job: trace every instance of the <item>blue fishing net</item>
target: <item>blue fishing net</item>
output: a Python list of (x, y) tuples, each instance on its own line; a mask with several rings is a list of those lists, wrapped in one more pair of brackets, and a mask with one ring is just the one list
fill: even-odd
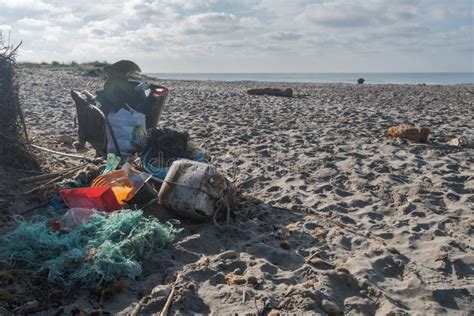
[(141, 261), (149, 255), (163, 248), (181, 231), (175, 227), (177, 221), (169, 221), (163, 224), (154, 218), (143, 216), (142, 210), (124, 210), (108, 215), (110, 216), (93, 215), (88, 223), (79, 226), (66, 235), (52, 230), (50, 225), (45, 218), (37, 218), (28, 222), (19, 218), (19, 226), (15, 231), (0, 238), (0, 261), (5, 261), (14, 269), (25, 269), (46, 277), (51, 284), (62, 287), (67, 291), (79, 288), (96, 289), (106, 283), (115, 281), (123, 277), (134, 279), (142, 273)]

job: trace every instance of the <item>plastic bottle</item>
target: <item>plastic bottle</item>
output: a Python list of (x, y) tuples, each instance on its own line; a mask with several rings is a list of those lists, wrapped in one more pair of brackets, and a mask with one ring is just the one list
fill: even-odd
[(106, 167), (102, 174), (103, 175), (107, 174), (115, 170), (120, 162), (121, 160), (121, 158), (112, 153), (108, 153), (107, 156), (107, 158)]
[(79, 225), (87, 223), (93, 214), (100, 214), (96, 209), (78, 208), (71, 208), (62, 216), (60, 220), (53, 223), (53, 229), (69, 232), (76, 228)]

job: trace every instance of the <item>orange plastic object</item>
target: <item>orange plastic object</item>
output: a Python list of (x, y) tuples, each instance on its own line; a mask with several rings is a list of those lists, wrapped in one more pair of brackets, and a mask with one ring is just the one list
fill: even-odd
[(111, 212), (116, 210), (121, 209), (121, 205), (119, 204), (115, 195), (111, 187), (104, 186), (100, 187), (94, 187), (74, 189), (66, 189), (60, 191), (60, 195), (67, 206), (71, 208), (84, 208), (104, 210), (107, 212)]
[(117, 200), (122, 206), (125, 202), (133, 197), (133, 185), (127, 176), (126, 172), (123, 170), (117, 170), (98, 177), (92, 182), (91, 187), (98, 187), (107, 186), (111, 187), (114, 194)]

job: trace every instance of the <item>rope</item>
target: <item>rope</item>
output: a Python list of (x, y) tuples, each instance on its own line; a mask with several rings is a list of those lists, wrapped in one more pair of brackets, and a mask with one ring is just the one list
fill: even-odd
[[(229, 226), (230, 222), (230, 212), (231, 212), (229, 203), (227, 200), (227, 193), (230, 186), (228, 181), (226, 180), (225, 184), (226, 184), (225, 190), (224, 191), (219, 199), (216, 204), (217, 206), (212, 216), (213, 223), (217, 228), (221, 229), (225, 229)], [(221, 224), (220, 225), (217, 221), (217, 215), (224, 210), (226, 210), (226, 224), (224, 228)]]
[[(19, 217), (14, 218), (20, 223), (15, 231), (0, 238), (0, 261), (5, 261), (15, 269), (30, 269), (36, 274), (47, 278), (49, 283), (59, 285), (68, 293), (79, 288), (98, 289), (105, 283), (113, 282), (123, 277), (133, 279), (142, 273), (140, 260), (159, 249), (167, 245), (181, 230), (174, 227), (177, 221), (171, 221), (161, 224), (158, 219), (144, 217), (142, 211), (123, 210), (118, 212), (114, 212), (107, 217), (100, 215), (92, 215), (88, 223), (80, 225), (68, 234), (60, 234), (51, 230), (50, 225), (45, 218), (37, 217), (28, 222)], [(89, 259), (85, 262), (90, 249), (94, 250)]]

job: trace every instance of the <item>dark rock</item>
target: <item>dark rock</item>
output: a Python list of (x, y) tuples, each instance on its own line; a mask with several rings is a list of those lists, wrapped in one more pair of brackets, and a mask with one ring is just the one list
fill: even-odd
[(360, 78), (357, 80), (358, 85), (359, 84), (364, 84), (365, 80), (366, 79)]
[(228, 250), (228, 251), (223, 252), (218, 255), (218, 258), (225, 260), (228, 259), (234, 259), (238, 257), (238, 253), (236, 251), (232, 250)]
[(69, 135), (63, 135), (58, 138), (58, 142), (64, 144), (68, 145), (72, 145), (75, 141), (75, 138)]
[(334, 303), (328, 300), (324, 299), (322, 301), (322, 307), (325, 312), (330, 316), (341, 315), (342, 313), (341, 309)]
[(209, 284), (215, 286), (219, 284), (225, 284), (226, 282), (226, 278), (224, 274), (220, 272), (216, 274), (209, 279)]

